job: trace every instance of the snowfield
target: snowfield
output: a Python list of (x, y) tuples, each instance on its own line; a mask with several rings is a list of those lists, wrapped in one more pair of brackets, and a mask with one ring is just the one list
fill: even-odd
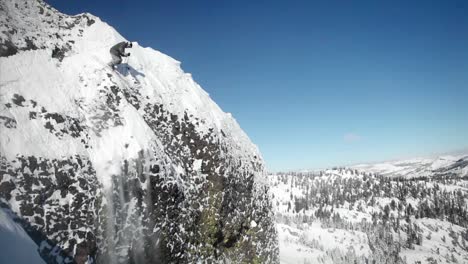
[(333, 260), (327, 256), (327, 252), (339, 251), (343, 252), (352, 251), (361, 256), (367, 256), (371, 254), (366, 234), (362, 232), (353, 232), (341, 229), (327, 228), (322, 227), (319, 221), (310, 223), (303, 224), (296, 228), (283, 224), (278, 224), (280, 247), (280, 259), (281, 263), (291, 264), (296, 263), (333, 263)]

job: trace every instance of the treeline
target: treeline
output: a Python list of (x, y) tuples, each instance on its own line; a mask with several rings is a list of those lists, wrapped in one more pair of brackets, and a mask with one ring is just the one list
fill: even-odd
[[(332, 228), (358, 231), (366, 233), (372, 254), (363, 261), (349, 252), (341, 253), (326, 252), (338, 263), (337, 256), (344, 261), (357, 260), (346, 263), (406, 263), (400, 256), (402, 248), (413, 249), (416, 245), (421, 246), (425, 240), (430, 240), (431, 236), (424, 236), (420, 226), (413, 221), (419, 218), (430, 218), (442, 220), (467, 228), (468, 224), (467, 202), (468, 198), (466, 179), (453, 174), (440, 175), (436, 177), (400, 178), (393, 178), (370, 173), (361, 173), (356, 170), (348, 169), (338, 169), (328, 171), (299, 173), (294, 175), (284, 174), (278, 174), (274, 176), (273, 185), (282, 185), (289, 193), (289, 199), (276, 199), (276, 206), (284, 205), (285, 211), (277, 213), (278, 221), (288, 224), (294, 223), (301, 224), (319, 220), (323, 228)], [(459, 243), (462, 248), (468, 251), (468, 229), (461, 233), (451, 232), (448, 238), (454, 243)], [(339, 208), (365, 213), (372, 217), (363, 219), (345, 220), (339, 212)]]
[(394, 219), (407, 220), (412, 216), (416, 218), (435, 218), (447, 221), (463, 227), (468, 227), (468, 212), (467, 208), (468, 194), (461, 186), (456, 186), (463, 180), (454, 175), (436, 178), (430, 178), (424, 177), (407, 179), (386, 177), (368, 173), (361, 174), (354, 170), (338, 171), (338, 173), (355, 175), (351, 177), (342, 177), (337, 174), (324, 172), (310, 176), (306, 174), (298, 174), (294, 176), (281, 174), (277, 175), (277, 184), (281, 183), (290, 185), (290, 198), (287, 205), (288, 211), (295, 212), (313, 210), (316, 218), (323, 219), (333, 217), (333, 208), (344, 208), (368, 213), (368, 208), (379, 208), (378, 212), (372, 210), (372, 219), (376, 222), (390, 222), (398, 228), (398, 222)]

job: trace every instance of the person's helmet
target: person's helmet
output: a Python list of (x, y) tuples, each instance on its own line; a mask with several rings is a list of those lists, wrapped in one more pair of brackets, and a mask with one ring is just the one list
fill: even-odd
[(132, 48), (132, 42), (127, 42), (127, 46), (130, 48)]

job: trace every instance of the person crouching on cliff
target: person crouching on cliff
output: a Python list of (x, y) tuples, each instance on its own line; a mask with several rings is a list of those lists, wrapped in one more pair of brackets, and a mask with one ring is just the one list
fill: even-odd
[(126, 53), (125, 50), (127, 48), (132, 48), (132, 44), (133, 43), (124, 41), (119, 43), (118, 43), (110, 48), (110, 52), (112, 57), (112, 60), (109, 65), (112, 69), (115, 69), (116, 66), (122, 63), (122, 57), (126, 57), (130, 56), (130, 53)]

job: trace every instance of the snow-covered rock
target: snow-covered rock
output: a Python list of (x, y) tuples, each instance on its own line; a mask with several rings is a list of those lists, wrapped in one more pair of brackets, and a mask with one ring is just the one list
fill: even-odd
[(181, 69), (178, 61), (153, 49), (134, 44), (128, 61), (114, 71), (106, 65), (110, 60), (109, 48), (116, 43), (125, 40), (118, 32), (95, 16), (88, 14), (70, 16), (62, 14), (42, 1), (28, 0), (0, 0), (0, 197), (8, 207), (35, 230), (46, 236), (47, 244), (37, 245), (66, 253), (78, 263), (190, 263), (197, 261), (220, 261), (273, 263), (277, 261), (277, 244), (263, 162), (258, 150), (231, 115), (223, 112), (191, 77)]

